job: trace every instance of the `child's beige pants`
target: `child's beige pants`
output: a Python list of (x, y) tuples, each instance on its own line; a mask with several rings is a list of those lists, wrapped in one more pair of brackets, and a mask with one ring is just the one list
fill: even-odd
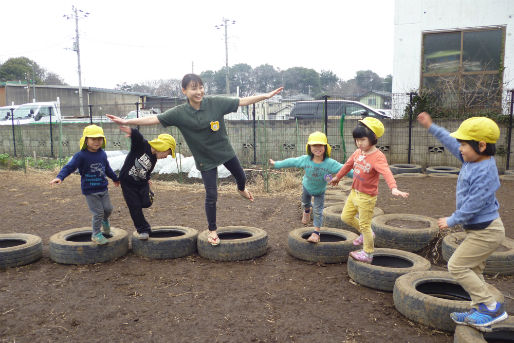
[(487, 228), (480, 230), (466, 230), (466, 237), (462, 243), (458, 246), (448, 262), (448, 270), (453, 278), (458, 282), (471, 297), (471, 306), (476, 308), (479, 303), (490, 304), (496, 301), (487, 289), (487, 285), (482, 274), (485, 267), (485, 260), (492, 254), (505, 238), (505, 230), (501, 218), (496, 218)]

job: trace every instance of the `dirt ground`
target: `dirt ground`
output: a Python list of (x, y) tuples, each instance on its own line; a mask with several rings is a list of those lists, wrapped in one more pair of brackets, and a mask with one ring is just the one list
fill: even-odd
[[(43, 258), (33, 264), (0, 272), (0, 342), (332, 342), (453, 342), (452, 335), (411, 322), (395, 310), (391, 293), (374, 290), (350, 282), (345, 264), (320, 265), (295, 259), (286, 252), (288, 232), (301, 226), (299, 201), (300, 187), (289, 192), (269, 194), (260, 191), (261, 185), (250, 186), (257, 200), (251, 204), (236, 194), (234, 184), (221, 187), (218, 203), (218, 226), (237, 225), (254, 226), (267, 230), (269, 251), (265, 256), (254, 260), (238, 262), (212, 262), (196, 255), (172, 260), (150, 260), (129, 254), (113, 262), (82, 266), (56, 264), (49, 259), (48, 244), (50, 236), (58, 231), (89, 225), (91, 217), (81, 192), (79, 175), (72, 175), (59, 186), (50, 186), (49, 182), (57, 173), (32, 171), (27, 172), (0, 171), (1, 233), (23, 232), (41, 236), (44, 244)], [(377, 205), (387, 213), (410, 213), (437, 217), (449, 215), (455, 208), (455, 179), (427, 178), (398, 178), (399, 189), (412, 193), (408, 200), (393, 198), (382, 180)], [(155, 181), (153, 187), (156, 193), (154, 206), (145, 212), (152, 225), (178, 225), (191, 227), (201, 231), (207, 229), (203, 207), (204, 193), (202, 184), (181, 185), (174, 182)], [(514, 238), (514, 181), (505, 181), (497, 194), (501, 207), (501, 215), (509, 237)], [(110, 192), (115, 209), (111, 219), (112, 225), (130, 232), (134, 230), (120, 190), (111, 185)], [(487, 278), (505, 294), (507, 309), (514, 314), (514, 277)], [(432, 269), (443, 269), (440, 263)]]

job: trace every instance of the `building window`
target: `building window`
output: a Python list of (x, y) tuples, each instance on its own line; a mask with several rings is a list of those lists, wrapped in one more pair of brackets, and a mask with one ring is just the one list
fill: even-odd
[(438, 98), (443, 106), (465, 108), (501, 105), (501, 99), (503, 71), (503, 60), (505, 36), (505, 27), (500, 27), (491, 28), (431, 33), (423, 33), (423, 55), (421, 78), (422, 89), (440, 95)]

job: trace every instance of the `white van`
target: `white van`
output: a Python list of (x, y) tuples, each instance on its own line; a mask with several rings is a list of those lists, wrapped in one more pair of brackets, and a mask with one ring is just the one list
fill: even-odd
[(15, 109), (14, 110), (20, 106), (17, 105), (13, 105), (9, 106), (4, 106), (0, 107), (0, 120), (2, 120), (10, 118), (11, 113), (11, 109)]
[[(53, 122), (57, 122), (61, 120), (61, 115), (58, 102), (36, 102), (34, 103), (29, 103), (17, 106), (13, 113), (15, 125), (33, 123), (47, 123), (51, 121)], [(11, 125), (13, 120), (9, 110), (9, 113), (5, 116), (0, 117), (0, 125)]]

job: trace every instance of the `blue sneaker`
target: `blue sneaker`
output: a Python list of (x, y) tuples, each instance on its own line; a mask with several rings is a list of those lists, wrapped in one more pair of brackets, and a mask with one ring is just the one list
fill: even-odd
[(465, 318), (465, 322), (469, 325), (480, 328), (481, 327), (486, 327), (498, 322), (506, 319), (508, 316), (504, 309), (504, 305), (498, 302), (494, 310), (489, 310), (485, 304), (480, 303), (477, 310), (469, 316)]
[(110, 235), (111, 231), (111, 228), (109, 220), (104, 220), (106, 221), (102, 221), (102, 226), (104, 235), (105, 234)]
[(103, 235), (100, 231), (99, 233), (92, 235), (92, 236), (91, 240), (95, 243), (99, 245), (104, 245), (108, 243), (108, 241)]
[(464, 325), (466, 325), (465, 318), (467, 317), (476, 311), (475, 307), (474, 309), (473, 307), (470, 311), (466, 312), (454, 312), (450, 314), (450, 318), (457, 324)]

